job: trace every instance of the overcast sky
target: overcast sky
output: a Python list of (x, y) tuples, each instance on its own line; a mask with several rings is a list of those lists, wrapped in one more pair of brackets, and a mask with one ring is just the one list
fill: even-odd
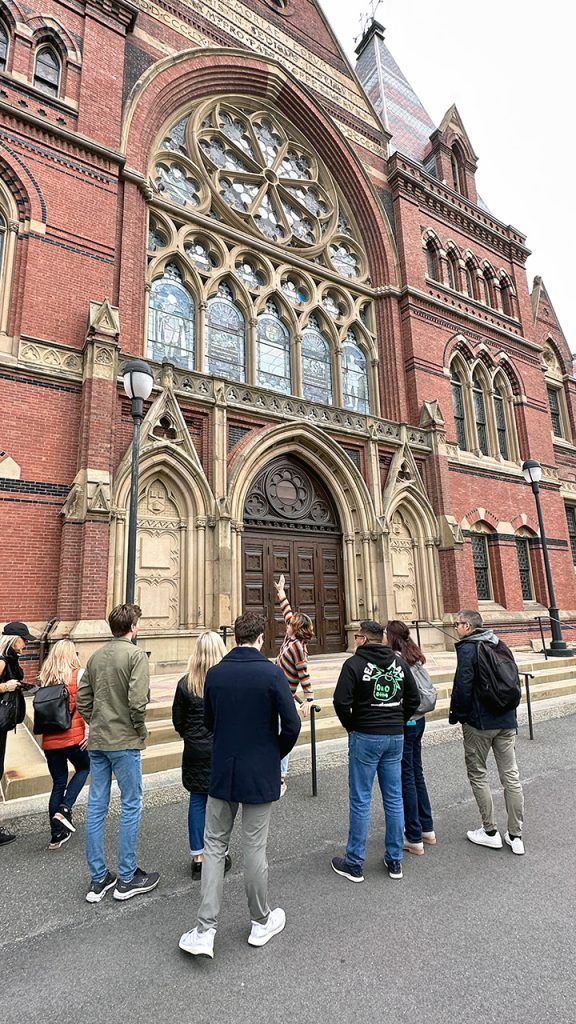
[[(436, 125), (451, 104), (455, 102), (479, 160), (477, 178), (479, 192), (494, 216), (527, 234), (527, 244), (533, 254), (526, 263), (530, 290), (535, 274), (543, 278), (571, 350), (576, 351), (576, 221), (574, 191), (576, 168), (576, 55), (571, 21), (573, 5), (565, 0), (549, 0), (544, 5), (533, 0), (483, 0), (481, 5), (464, 2), (433, 3), (428, 0), (384, 0), (375, 16), (385, 28), (386, 43)], [(369, 0), (319, 0), (329, 20), (353, 64), (354, 38), (359, 32), (359, 11), (369, 10)]]

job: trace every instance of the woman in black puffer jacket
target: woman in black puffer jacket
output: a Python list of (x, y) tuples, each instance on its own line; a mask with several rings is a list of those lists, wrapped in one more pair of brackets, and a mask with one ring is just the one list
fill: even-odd
[[(175, 729), (184, 740), (182, 767), (182, 781), (184, 787), (190, 794), (188, 823), (190, 848), (192, 859), (192, 878), (200, 878), (203, 857), (205, 814), (210, 777), (212, 750), (212, 733), (204, 726), (204, 685), (208, 670), (223, 659), (226, 649), (219, 635), (211, 630), (199, 635), (188, 663), (187, 672), (178, 682), (172, 709), (172, 720)], [(231, 860), (226, 856), (226, 871), (231, 866)]]

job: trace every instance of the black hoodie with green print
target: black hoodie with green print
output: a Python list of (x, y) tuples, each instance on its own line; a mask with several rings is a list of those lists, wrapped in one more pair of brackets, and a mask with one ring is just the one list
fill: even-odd
[(419, 706), (421, 699), (416, 682), (408, 664), (387, 645), (376, 643), (366, 643), (358, 648), (355, 654), (343, 664), (333, 698), (334, 707), (340, 721), (346, 730), (372, 734), (398, 735), (403, 733), (404, 723), (410, 719)]

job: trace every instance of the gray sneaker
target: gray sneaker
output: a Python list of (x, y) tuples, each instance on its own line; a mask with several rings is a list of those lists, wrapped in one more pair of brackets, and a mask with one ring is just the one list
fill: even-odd
[(118, 880), (113, 895), (116, 900), (127, 900), (139, 894), (149, 892), (155, 888), (158, 884), (160, 876), (159, 873), (147, 873), (137, 868), (132, 879), (127, 882)]

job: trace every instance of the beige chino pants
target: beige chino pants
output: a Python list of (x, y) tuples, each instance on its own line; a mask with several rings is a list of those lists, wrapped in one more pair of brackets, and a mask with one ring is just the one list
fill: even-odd
[(462, 725), (465, 759), (468, 777), (482, 818), (484, 829), (490, 831), (497, 828), (495, 819), (493, 799), (488, 779), (487, 762), (489, 751), (493, 750), (501, 784), (504, 789), (504, 795), (508, 818), (508, 831), (511, 835), (522, 836), (524, 809), (524, 801), (515, 752), (516, 730), (479, 730), (466, 723)]

